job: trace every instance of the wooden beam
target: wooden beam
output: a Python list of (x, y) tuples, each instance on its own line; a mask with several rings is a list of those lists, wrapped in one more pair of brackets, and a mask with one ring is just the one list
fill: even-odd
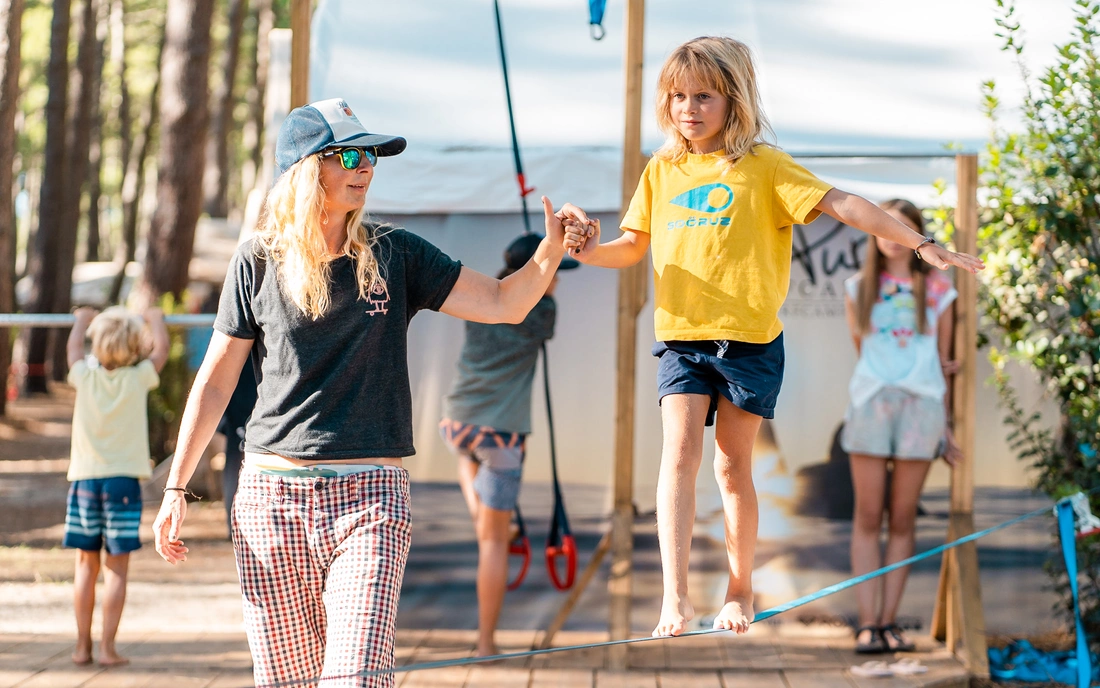
[[(953, 641), (951, 646), (958, 653), (972, 676), (984, 678), (989, 678), (988, 653), (976, 542), (969, 542), (957, 548), (952, 559), (954, 571), (953, 576), (957, 582), (948, 590), (956, 595), (954, 615), (958, 623), (953, 630), (950, 625), (948, 635)], [(973, 515), (968, 513), (955, 513), (950, 518), (954, 520), (956, 537), (964, 537), (974, 532)]]
[(290, 0), (290, 25), (292, 32), (291, 57), (291, 98), (290, 107), (295, 108), (308, 103), (310, 29), (312, 9), (312, 0)]
[[(961, 366), (955, 376), (952, 394), (955, 437), (965, 457), (952, 471), (951, 495), (951, 512), (973, 513), (975, 443), (977, 336), (977, 281), (974, 274), (957, 269), (955, 279), (958, 294), (955, 307), (955, 358)], [(955, 250), (971, 254), (977, 254), (978, 209), (977, 204), (977, 156), (971, 154), (956, 156), (956, 169), (958, 196), (955, 218)]]
[[(977, 324), (977, 279), (971, 273), (959, 270), (955, 274), (956, 288), (954, 358), (960, 363), (952, 387), (952, 417), (955, 437), (964, 457), (953, 469), (951, 479), (949, 541), (971, 534), (975, 530), (973, 521), (976, 406)], [(941, 569), (939, 587), (931, 625), (933, 637), (944, 640), (951, 651), (960, 655), (972, 675), (983, 677), (989, 676), (984, 617), (976, 544), (969, 543), (945, 554)], [(977, 254), (978, 207), (977, 202), (977, 156), (969, 154), (956, 156), (956, 171), (958, 196), (955, 214), (955, 246), (958, 251)]]
[(561, 629), (594, 576), (604, 558), (610, 549), (610, 533), (605, 533), (600, 540), (589, 562), (557, 613), (545, 631), (541, 640), (536, 649), (546, 649), (552, 646), (552, 642), (555, 636)]
[[(636, 362), (637, 317), (645, 300), (647, 261), (643, 260), (639, 264), (620, 271), (619, 278), (617, 318), (615, 444), (613, 483), (613, 510), (611, 524), (611, 568), (609, 576), (609, 630), (611, 640), (627, 639), (631, 633), (633, 530), (634, 513), (633, 494), (635, 370)], [(625, 105), (622, 175), (621, 214), (625, 214), (642, 171), (641, 132), (642, 71), (644, 59), (644, 0), (627, 0), (624, 15), (625, 55), (624, 59)], [(609, 654), (610, 669), (625, 669), (627, 664), (626, 646), (614, 646)]]

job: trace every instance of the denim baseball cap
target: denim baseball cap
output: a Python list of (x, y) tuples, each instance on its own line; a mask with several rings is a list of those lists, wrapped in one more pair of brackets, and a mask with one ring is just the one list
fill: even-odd
[(359, 121), (344, 99), (336, 98), (315, 102), (292, 110), (287, 116), (279, 130), (275, 153), (277, 178), (298, 161), (327, 148), (342, 146), (355, 146), (374, 150), (379, 157), (399, 155), (406, 148), (406, 140), (399, 136), (369, 133)]
[[(533, 257), (544, 236), (537, 233), (525, 233), (511, 242), (504, 251), (504, 258), (506, 266), (513, 270), (519, 270)], [(558, 268), (560, 270), (573, 269), (579, 267), (580, 263), (572, 258), (564, 255)]]

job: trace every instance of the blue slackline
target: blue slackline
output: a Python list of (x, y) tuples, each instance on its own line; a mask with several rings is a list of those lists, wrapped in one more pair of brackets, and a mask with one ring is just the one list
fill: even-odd
[(1077, 556), (1075, 542), (1075, 516), (1072, 504), (1068, 498), (1058, 501), (1057, 510), (1059, 531), (1068, 579), (1071, 587), (1075, 620), (1076, 640), (1077, 688), (1088, 688), (1091, 680), (1091, 658), (1080, 612), (1077, 575)]
[[(1078, 688), (1087, 688), (1092, 680), (1100, 681), (1100, 671), (1093, 670), (1093, 658), (1090, 654), (1080, 612), (1079, 593), (1077, 583), (1077, 557), (1074, 543), (1075, 527), (1075, 514), (1073, 501), (1078, 497), (1086, 504), (1087, 498), (1080, 494), (1076, 496), (1058, 501), (1056, 509), (1062, 554), (1071, 588), (1076, 636), (1076, 651), (1046, 651), (1036, 648), (1026, 639), (1013, 640), (1002, 648), (988, 648), (990, 676), (996, 680), (1003, 681), (1054, 683), (1072, 685)], [(1087, 527), (1092, 523), (1076, 524)], [(1078, 517), (1086, 518), (1079, 512)]]
[[(972, 534), (965, 536), (868, 573), (853, 577), (759, 613), (751, 623), (759, 622), (897, 570), (1043, 514), (1049, 513), (1051, 506), (1045, 506)], [(699, 636), (717, 633), (730, 633), (725, 629), (703, 629), (684, 633), (679, 636), (642, 637), (479, 657), (469, 657), (421, 663), (407, 666), (367, 671), (345, 676), (325, 677), (326, 680), (365, 677), (469, 665), (586, 649), (623, 645), (681, 637)], [(1073, 511), (1068, 498), (1057, 502), (1060, 530), (1064, 552), (1073, 552), (1072, 557), (1067, 553), (1067, 570), (1072, 559), (1071, 579), (1073, 583), (1075, 610), (1077, 609), (1076, 586), (1076, 562)], [(312, 678), (258, 685), (256, 688), (280, 688), (316, 682), (320, 678)], [(1078, 653), (1084, 644), (1085, 662), (1080, 663), (1088, 672), (1087, 645), (1078, 614)], [(1069, 505), (1068, 527), (1062, 521), (1063, 505)], [(1087, 677), (1085, 682), (1080, 688), (1088, 688)]]

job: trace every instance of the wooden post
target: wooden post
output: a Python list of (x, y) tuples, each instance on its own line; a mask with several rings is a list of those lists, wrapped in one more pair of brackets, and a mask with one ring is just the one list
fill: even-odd
[[(633, 529), (634, 513), (633, 496), (634, 418), (637, 317), (645, 301), (648, 262), (644, 260), (619, 272), (617, 322), (615, 444), (613, 483), (613, 510), (611, 524), (611, 562), (609, 578), (609, 631), (611, 640), (627, 639), (631, 633)], [(625, 11), (625, 100), (621, 214), (625, 214), (644, 165), (641, 150), (641, 110), (642, 72), (644, 57), (644, 0), (627, 0)], [(626, 646), (610, 647), (609, 663), (611, 669), (625, 669), (627, 664)]]
[(577, 580), (569, 595), (560, 607), (554, 618), (547, 627), (541, 640), (534, 649), (546, 649), (552, 646), (553, 639), (562, 628), (600, 566), (601, 562), (610, 549), (610, 533), (605, 533), (598, 543), (587, 566)]
[(294, 108), (308, 104), (310, 27), (312, 9), (310, 0), (290, 0), (290, 22), (292, 33), (291, 56), (291, 98), (290, 107)]
[[(975, 422), (977, 343), (977, 279), (970, 273), (959, 269), (956, 273), (956, 288), (954, 357), (960, 364), (952, 389), (952, 414), (955, 438), (963, 454), (963, 460), (952, 470), (948, 541), (974, 533), (974, 463), (976, 459)], [(968, 543), (945, 553), (941, 569), (938, 594), (931, 624), (933, 636), (945, 641), (950, 650), (960, 655), (972, 675), (985, 677), (989, 675), (987, 649), (976, 543)], [(978, 179), (976, 154), (956, 155), (956, 169), (958, 196), (955, 214), (955, 243), (958, 251), (977, 254), (978, 209), (976, 196)]]

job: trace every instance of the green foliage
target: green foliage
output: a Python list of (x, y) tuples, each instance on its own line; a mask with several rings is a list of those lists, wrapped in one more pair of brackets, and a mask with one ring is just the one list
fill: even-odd
[[(996, 327), (993, 353), (994, 379), (1006, 409), (1012, 447), (1038, 469), (1038, 487), (1055, 497), (1079, 490), (1091, 491), (1092, 510), (1100, 511), (1100, 271), (1100, 77), (1098, 66), (1100, 0), (1076, 0), (1073, 36), (1058, 48), (1054, 63), (1035, 78), (1023, 67), (1024, 40), (1011, 0), (995, 0), (1002, 13), (998, 20), (1004, 51), (1015, 53), (1026, 89), (1022, 110), (1023, 130), (1011, 133), (997, 126), (1000, 105), (993, 82), (983, 85), (984, 106), (995, 127), (981, 176), (987, 195), (983, 205), (980, 239), (987, 267), (982, 274), (982, 303), (986, 319)], [(1083, 540), (1079, 548), (1081, 599), (1087, 634), (1094, 643), (1100, 642), (1100, 537)], [(1011, 358), (1036, 371), (1061, 414), (1054, 426), (1022, 407), (1004, 367)], [(1064, 568), (1053, 565), (1054, 583), (1064, 611), (1072, 610)]]

